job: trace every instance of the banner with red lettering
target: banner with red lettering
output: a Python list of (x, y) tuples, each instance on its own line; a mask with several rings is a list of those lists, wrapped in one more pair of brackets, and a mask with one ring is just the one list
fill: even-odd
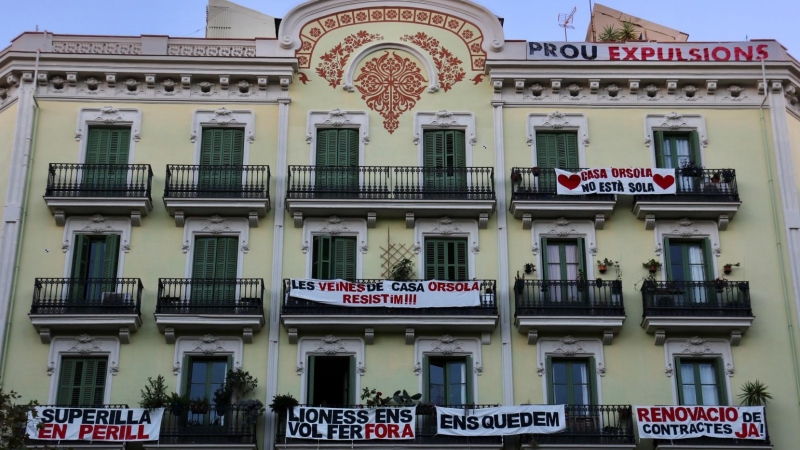
[[(482, 281), (468, 281), (456, 282), (432, 280), (424, 281), (399, 281), (385, 280), (372, 283), (359, 283), (342, 280), (292, 279), (289, 296), (337, 306), (360, 307), (423, 308), (462, 307), (475, 307), (481, 305)], [(484, 288), (483, 295), (489, 295)]]
[(739, 62), (767, 60), (774, 61), (782, 61), (789, 60), (785, 51), (777, 41), (702, 43), (663, 43), (641, 42), (609, 43), (579, 42), (528, 42), (527, 59), (541, 61), (674, 61), (687, 62)]
[(325, 440), (395, 440), (414, 439), (416, 426), (416, 407), (378, 408), (357, 409), (353, 408), (328, 408), (296, 406), (288, 411), (286, 433), (286, 438)]
[(35, 407), (37, 415), (34, 419), (32, 412), (28, 414), (27, 432), (31, 439), (42, 440), (93, 441), (125, 442), (158, 440), (164, 409), (126, 409), (53, 407)]
[(577, 172), (571, 172), (555, 169), (558, 195), (616, 194), (631, 195), (651, 195), (672, 194), (676, 193), (676, 174), (675, 169), (652, 168), (596, 168), (592, 169), (584, 169)]
[(638, 428), (639, 438), (668, 439), (679, 439), (703, 437), (739, 439), (766, 440), (767, 434), (764, 407), (698, 406), (635, 406), (635, 414)]

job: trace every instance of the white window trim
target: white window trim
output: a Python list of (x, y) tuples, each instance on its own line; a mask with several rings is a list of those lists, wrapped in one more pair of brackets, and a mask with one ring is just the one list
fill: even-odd
[(735, 370), (729, 341), (722, 339), (703, 339), (699, 337), (694, 337), (687, 339), (666, 339), (664, 344), (665, 356), (665, 373), (667, 377), (672, 377), (675, 381), (671, 383), (673, 398), (673, 404), (678, 405), (679, 401), (677, 382), (677, 376), (673, 377), (673, 375), (677, 369), (674, 367), (675, 357), (682, 356), (694, 358), (704, 358), (713, 359), (720, 358), (724, 366), (726, 392), (728, 405), (734, 405), (732, 396), (731, 379), (734, 376)]
[(119, 371), (120, 340), (116, 337), (94, 337), (84, 334), (79, 336), (69, 337), (54, 337), (51, 342), (48, 356), (47, 373), (50, 378), (50, 389), (47, 404), (55, 405), (57, 401), (58, 389), (63, 357), (69, 357), (73, 356), (80, 357), (108, 357), (107, 371), (103, 403), (110, 404), (112, 381), (113, 377), (117, 375)]
[(578, 142), (579, 164), (581, 168), (586, 168), (586, 148), (590, 145), (588, 119), (586, 115), (581, 113), (564, 113), (557, 111), (549, 113), (532, 113), (528, 115), (527, 122), (527, 143), (531, 148), (531, 156), (532, 166), (538, 166), (538, 161), (536, 143), (536, 131), (576, 131), (578, 136)]
[(308, 396), (307, 389), (307, 378), (306, 363), (308, 356), (355, 356), (356, 367), (356, 371), (354, 392), (355, 400), (358, 401), (361, 390), (361, 377), (366, 373), (365, 356), (365, 343), (363, 338), (341, 338), (331, 335), (326, 336), (318, 338), (303, 337), (298, 340), (298, 347), (296, 373), (300, 377), (301, 393), (299, 401), (300, 404), (306, 404)]
[(419, 167), (424, 167), (424, 141), (423, 134), (425, 130), (431, 130), (454, 129), (465, 131), (465, 163), (466, 167), (472, 167), (473, 163), (473, 149), (477, 141), (476, 123), (475, 114), (471, 112), (458, 112), (443, 110), (437, 112), (427, 111), (416, 112), (414, 116), (413, 133), (414, 131), (413, 143), (418, 146), (418, 163)]
[(532, 242), (531, 246), (534, 256), (538, 257), (539, 276), (543, 277), (546, 269), (543, 264), (543, 255), (546, 250), (540, 248), (541, 237), (552, 238), (562, 238), (567, 239), (580, 237), (584, 238), (585, 248), (585, 267), (587, 279), (594, 279), (594, 258), (597, 253), (597, 248), (596, 231), (594, 222), (581, 220), (574, 221), (570, 221), (564, 218), (554, 220), (534, 220), (531, 229), (531, 236)]
[(255, 113), (251, 110), (229, 110), (223, 107), (216, 110), (196, 110), (193, 112), (191, 133), (189, 138), (195, 147), (194, 152), (194, 164), (199, 166), (202, 146), (202, 132), (204, 128), (243, 128), (245, 132), (245, 138), (243, 152), (243, 165), (249, 165), (249, 158), (250, 148), (255, 139)]
[[(664, 237), (684, 239), (703, 239), (708, 238), (712, 246), (711, 253), (716, 257), (707, 263), (711, 265), (711, 276), (717, 278), (718, 268), (717, 258), (721, 255), (721, 250), (718, 226), (714, 221), (692, 221), (685, 218), (675, 221), (667, 221), (657, 220), (655, 226), (654, 233), (655, 245), (655, 254), (661, 258), (664, 263), (664, 252), (669, 250), (663, 248), (663, 243)], [(667, 269), (666, 264), (662, 264), (661, 271), (662, 280), (667, 280)]]
[(310, 153), (309, 162), (313, 167), (316, 163), (316, 145), (317, 129), (336, 128), (356, 129), (359, 130), (359, 136), (358, 165), (363, 167), (365, 158), (365, 147), (369, 142), (369, 115), (366, 111), (360, 110), (346, 110), (335, 109), (328, 111), (308, 111), (306, 143), (309, 143)]
[(645, 144), (649, 149), (652, 167), (657, 167), (653, 135), (653, 131), (669, 131), (686, 132), (697, 131), (700, 144), (700, 164), (703, 165), (705, 160), (703, 149), (708, 146), (708, 139), (705, 119), (703, 115), (695, 114), (679, 114), (675, 112), (665, 114), (649, 114), (645, 115)]
[(605, 376), (606, 370), (604, 358), (604, 348), (601, 339), (577, 339), (570, 336), (566, 336), (562, 338), (539, 338), (537, 345), (537, 373), (542, 379), (543, 397), (543, 401), (546, 402), (548, 398), (548, 374), (546, 368), (546, 363), (547, 357), (566, 358), (573, 358), (594, 357), (596, 365), (595, 369), (596, 375), (596, 388), (598, 404), (603, 404), (601, 380)]
[(428, 93), (434, 93), (439, 91), (438, 74), (431, 60), (427, 58), (416, 48), (410, 45), (399, 42), (380, 42), (371, 44), (360, 49), (356, 56), (352, 58), (346, 71), (344, 80), (343, 89), (348, 92), (354, 92), (354, 80), (356, 69), (367, 56), (373, 56), (375, 52), (383, 50), (398, 50), (410, 53), (420, 61), (425, 68), (429, 81)]
[(481, 340), (477, 338), (455, 338), (449, 335), (444, 335), (440, 337), (420, 337), (415, 340), (414, 353), (414, 373), (419, 377), (418, 386), (418, 392), (422, 393), (426, 387), (423, 385), (424, 377), (420, 376), (425, 369), (423, 362), (425, 356), (471, 356), (473, 361), (473, 367), (468, 369), (467, 375), (472, 377), (473, 383), (472, 401), (476, 404), (480, 403), (478, 397), (478, 383), (475, 377), (483, 374), (481, 345)]
[(343, 219), (336, 216), (332, 216), (328, 218), (309, 218), (304, 220), (303, 225), (303, 244), (301, 248), (302, 252), (306, 255), (306, 278), (311, 278), (312, 274), (313, 252), (313, 236), (322, 235), (356, 237), (358, 248), (356, 266), (356, 278), (360, 280), (363, 276), (363, 255), (368, 251), (367, 240), (367, 221), (363, 219), (345, 218)]
[(182, 367), (185, 356), (232, 356), (233, 364), (232, 370), (238, 370), (242, 368), (243, 354), (243, 342), (242, 338), (236, 337), (218, 337), (209, 334), (201, 337), (178, 337), (175, 342), (173, 373), (176, 377), (175, 392), (182, 395), (181, 371), (189, 368)]
[[(429, 237), (460, 238), (466, 237), (468, 246), (468, 278), (472, 279), (476, 277), (475, 256), (480, 250), (478, 223), (476, 220), (466, 219), (452, 219), (446, 216), (439, 219), (419, 219), (415, 221), (415, 242), (414, 251), (418, 254), (417, 268), (420, 273), (425, 267), (424, 252), (425, 238)], [(423, 274), (419, 273), (421, 279)]]
[(103, 235), (118, 234), (121, 236), (119, 249), (117, 277), (122, 278), (124, 266), (124, 257), (131, 249), (130, 243), (131, 235), (131, 221), (129, 218), (115, 217), (106, 217), (98, 214), (91, 217), (80, 217), (76, 216), (67, 218), (64, 229), (62, 245), (62, 253), (64, 251), (66, 260), (64, 266), (63, 278), (70, 278), (74, 256), (74, 243), (78, 234), (95, 235)]
[(208, 218), (187, 218), (185, 222), (182, 251), (186, 254), (185, 273), (185, 278), (192, 278), (194, 243), (197, 236), (233, 237), (238, 237), (238, 245), (237, 278), (242, 278), (244, 254), (249, 251), (249, 222), (247, 218), (243, 218), (221, 217), (217, 215)]
[(135, 143), (139, 141), (141, 137), (141, 127), (142, 115), (141, 110), (134, 108), (116, 108), (112, 106), (106, 106), (101, 108), (82, 108), (79, 110), (75, 138), (79, 145), (78, 164), (85, 163), (88, 141), (88, 131), (90, 126), (102, 125), (109, 126), (125, 126), (127, 125), (131, 127), (131, 139), (129, 145), (128, 164), (133, 164), (135, 160)]

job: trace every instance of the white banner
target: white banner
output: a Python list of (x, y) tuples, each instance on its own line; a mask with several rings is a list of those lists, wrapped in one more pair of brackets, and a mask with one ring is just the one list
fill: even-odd
[(473, 409), (460, 409), (437, 407), (437, 433), (444, 435), (469, 436), (496, 436), (535, 433), (536, 434), (547, 434), (559, 432), (566, 428), (564, 405), (527, 405)]
[(42, 440), (59, 440), (125, 442), (158, 440), (164, 409), (116, 409), (94, 408), (44, 407), (35, 407), (38, 417), (34, 418), (32, 413), (28, 414), (27, 432), (31, 439)]
[(617, 194), (646, 195), (674, 194), (676, 190), (676, 174), (675, 169), (647, 168), (596, 168), (581, 170), (577, 172), (571, 172), (555, 169), (557, 189), (557, 195)]
[(289, 296), (337, 306), (410, 308), (473, 307), (480, 306), (481, 283), (477, 281), (454, 282), (433, 280), (427, 281), (410, 281), (406, 282), (386, 280), (373, 283), (356, 283), (340, 280), (292, 279)]
[(680, 439), (702, 437), (763, 440), (767, 438), (764, 407), (695, 406), (636, 406), (635, 409), (639, 438), (668, 439)]
[(326, 408), (297, 406), (289, 410), (287, 417), (286, 437), (302, 439), (335, 440), (391, 440), (414, 439), (415, 435), (416, 418), (415, 407), (381, 408), (366, 408), (362, 409), (348, 408)]
[(696, 43), (662, 43), (640, 42), (610, 43), (575, 42), (528, 42), (528, 60), (551, 61), (671, 61), (694, 62), (736, 62), (768, 60), (783, 61), (788, 59), (786, 53), (776, 41), (762, 41), (758, 42)]

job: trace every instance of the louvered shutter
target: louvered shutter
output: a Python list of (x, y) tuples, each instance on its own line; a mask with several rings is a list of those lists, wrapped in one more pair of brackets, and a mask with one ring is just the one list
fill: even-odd
[(358, 174), (357, 170), (358, 162), (358, 140), (357, 138), (358, 130), (350, 129), (342, 129), (338, 130), (333, 130), (338, 133), (336, 143), (336, 165), (339, 174), (337, 182), (338, 190), (353, 193), (357, 193), (358, 179)]
[(233, 192), (240, 192), (242, 187), (243, 171), (244, 139), (244, 130), (239, 128), (237, 129), (228, 129), (224, 130), (229, 144), (229, 154), (228, 159), (222, 164), (228, 164), (232, 167), (226, 169), (226, 187)]
[(333, 238), (333, 278), (337, 279), (354, 280), (356, 276), (356, 240), (351, 238)]
[(444, 166), (445, 135), (445, 131), (424, 131), (423, 156), (423, 185), (426, 192), (436, 191), (441, 189), (441, 173)]
[(348, 406), (355, 405), (357, 396), (356, 396), (354, 391), (356, 383), (356, 363), (355, 356), (351, 355), (349, 357), (349, 368), (347, 380), (348, 385), (345, 388), (345, 396), (343, 406)]
[(564, 168), (571, 169), (576, 169), (580, 167), (577, 134), (572, 132), (568, 133), (562, 133), (565, 150), (565, 157), (562, 163)]
[(554, 388), (554, 381), (555, 375), (552, 366), (552, 357), (547, 355), (546, 360), (547, 386), (547, 400), (548, 404), (553, 405), (555, 401)]
[[(716, 277), (713, 270), (712, 247), (711, 242), (709, 238), (703, 238), (703, 253), (704, 261), (703, 261), (705, 280), (714, 280)], [(715, 298), (716, 296), (712, 297)]]
[(217, 249), (215, 257), (214, 272), (214, 279), (216, 284), (215, 297), (218, 301), (231, 302), (235, 301), (235, 281), (237, 273), (238, 251), (238, 239), (234, 237), (225, 237), (221, 238), (217, 238)]
[(674, 280), (674, 275), (672, 269), (671, 258), (670, 237), (664, 237), (663, 242), (663, 248), (662, 253), (664, 256), (662, 265), (666, 267), (667, 280)]
[(105, 381), (107, 369), (107, 360), (103, 359), (88, 359), (83, 361), (85, 366), (81, 389), (80, 402), (80, 406), (99, 406), (103, 404), (103, 400), (105, 387)]
[(332, 241), (331, 236), (314, 236), (314, 242), (312, 266), (312, 278), (317, 279), (331, 279), (331, 253)]
[(536, 133), (537, 166), (541, 169), (540, 174), (535, 181), (538, 183), (538, 193), (556, 192), (556, 177), (554, 171), (549, 169), (558, 168), (558, 153), (557, 136), (552, 133)]
[(437, 252), (440, 242), (432, 239), (425, 239), (425, 278), (429, 280), (436, 279), (439, 272), (439, 266), (437, 258)]
[(192, 276), (194, 280), (191, 289), (191, 298), (193, 303), (201, 302), (206, 303), (211, 301), (213, 293), (214, 259), (216, 254), (216, 239), (207, 237), (197, 237), (195, 241), (193, 268)]
[(59, 385), (56, 403), (60, 406), (72, 406), (73, 404), (72, 398), (73, 386), (73, 381), (75, 378), (75, 359), (66, 358), (62, 358), (59, 379)]
[(454, 139), (452, 165), (454, 176), (454, 188), (459, 192), (463, 192), (467, 185), (467, 179), (465, 167), (466, 167), (466, 150), (465, 135), (464, 131), (458, 130), (452, 131)]
[(85, 300), (88, 275), (90, 253), (91, 251), (91, 244), (89, 236), (78, 233), (75, 237), (74, 255), (72, 269), (72, 278), (70, 282), (70, 291), (69, 298), (73, 301), (81, 301)]
[(465, 404), (473, 404), (473, 384), (474, 380), (473, 369), (473, 358), (471, 355), (466, 357), (466, 368), (465, 372), (466, 380), (466, 397), (463, 399)]
[(214, 183), (214, 170), (205, 166), (211, 166), (215, 164), (215, 154), (218, 148), (221, 147), (221, 130), (210, 128), (204, 128), (202, 132), (201, 153), (199, 162), (201, 167), (198, 168), (198, 187), (200, 191), (210, 192)]
[(695, 165), (699, 167), (701, 165), (699, 136), (698, 132), (695, 130), (690, 132), (689, 137), (690, 155), (691, 161), (695, 163)]
[(127, 184), (127, 167), (109, 167), (109, 165), (128, 165), (130, 138), (130, 129), (114, 128), (90, 128), (88, 133), (86, 158), (82, 181), (84, 188), (94, 190), (112, 189), (118, 191), (105, 193), (104, 195), (114, 195), (119, 193), (120, 188)]
[(659, 168), (665, 168), (666, 164), (664, 152), (664, 135), (663, 131), (653, 131), (653, 138), (656, 166)]
[(588, 381), (589, 395), (590, 393), (588, 400), (591, 405), (598, 405), (598, 395), (596, 382), (597, 378), (596, 371), (596, 362), (594, 356), (590, 356), (588, 359), (588, 367), (589, 377)]
[(450, 281), (463, 281), (468, 279), (467, 243), (467, 240), (458, 240), (454, 242), (455, 258), (454, 258), (456, 265), (455, 269), (456, 279)]
[(317, 190), (324, 191), (329, 188), (329, 179), (331, 179), (330, 172), (335, 165), (330, 159), (335, 157), (335, 142), (331, 142), (335, 137), (336, 130), (318, 130), (317, 133), (316, 157), (315, 184)]
[(104, 260), (102, 270), (102, 277), (105, 281), (101, 290), (103, 292), (115, 292), (116, 288), (116, 283), (118, 264), (118, 258), (120, 239), (120, 235), (116, 234), (111, 234), (106, 236), (105, 243)]
[(541, 272), (541, 276), (543, 280), (549, 279), (548, 244), (548, 239), (545, 237), (541, 237), (541, 246), (540, 250), (542, 261)]

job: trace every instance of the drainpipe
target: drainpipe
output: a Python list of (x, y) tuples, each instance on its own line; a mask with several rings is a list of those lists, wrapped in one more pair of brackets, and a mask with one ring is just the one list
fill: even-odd
[(778, 214), (774, 188), (774, 183), (771, 166), (769, 149), (764, 114), (764, 105), (769, 94), (769, 89), (766, 79), (765, 62), (763, 58), (761, 59), (762, 73), (762, 80), (764, 88), (764, 98), (760, 105), (760, 116), (763, 146), (768, 175), (768, 182), (771, 200), (771, 208), (773, 219), (774, 231), (776, 238), (776, 247), (779, 255), (778, 260), (781, 277), (781, 283), (783, 300), (787, 322), (787, 328), (793, 361), (797, 400), (800, 405), (800, 367), (798, 364), (798, 357), (794, 334), (791, 309), (786, 276)]

